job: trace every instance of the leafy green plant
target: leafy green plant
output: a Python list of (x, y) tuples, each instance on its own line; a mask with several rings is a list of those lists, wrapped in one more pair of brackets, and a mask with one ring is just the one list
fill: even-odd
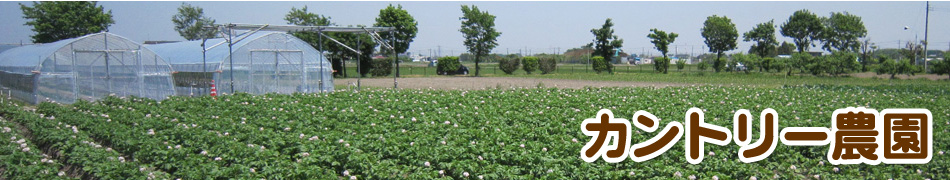
[(591, 58), (592, 63), (592, 67), (595, 72), (599, 74), (600, 73), (605, 72), (612, 73), (611, 67), (609, 62), (602, 57), (600, 56), (595, 56)]
[(518, 58), (512, 57), (503, 57), (499, 59), (499, 68), (505, 73), (509, 75), (510, 75), (519, 68), (520, 64), (520, 60)]
[(438, 58), (437, 71), (439, 72), (438, 74), (442, 75), (449, 74), (445, 72), (454, 72), (458, 70), (460, 68), (461, 64), (457, 56), (444, 56), (446, 57), (442, 57)]
[(684, 69), (686, 64), (686, 60), (682, 59), (680, 59), (676, 61), (676, 66), (679, 71), (683, 71), (681, 70)]
[(522, 62), (523, 66), (522, 67), (524, 71), (528, 74), (530, 74), (534, 71), (538, 70), (539, 66), (539, 59), (538, 57), (528, 56), (522, 58)]

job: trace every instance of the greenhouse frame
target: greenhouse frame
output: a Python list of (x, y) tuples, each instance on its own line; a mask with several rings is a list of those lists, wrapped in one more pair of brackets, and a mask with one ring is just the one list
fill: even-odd
[(135, 96), (161, 100), (174, 94), (171, 66), (160, 57), (140, 44), (109, 32), (102, 32), (45, 44), (28, 45), (7, 50), (0, 53), (0, 88), (4, 93), (28, 103), (51, 102), (70, 104), (79, 99), (93, 101), (108, 96)]
[(175, 70), (175, 89), (177, 94), (187, 96), (210, 94), (210, 88), (213, 81), (218, 93), (241, 92), (255, 94), (278, 93), (283, 94), (333, 91), (332, 66), (328, 60), (308, 43), (284, 32), (257, 32), (246, 35), (230, 44), (227, 38), (221, 38), (151, 45), (145, 45), (150, 49), (168, 61)]

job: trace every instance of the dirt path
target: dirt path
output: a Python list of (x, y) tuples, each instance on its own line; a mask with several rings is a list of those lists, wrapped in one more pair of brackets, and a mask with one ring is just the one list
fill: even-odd
[[(687, 84), (644, 82), (597, 81), (581, 80), (552, 79), (532, 78), (498, 77), (427, 77), (425, 78), (399, 78), (398, 81), (399, 88), (420, 89), (468, 90), (504, 88), (545, 87), (568, 88), (601, 87), (657, 87), (684, 86)], [(369, 78), (360, 80), (361, 86), (372, 87), (393, 87), (393, 79), (389, 78)], [(337, 89), (356, 88), (357, 79), (353, 78), (348, 78), (344, 79), (333, 79)]]

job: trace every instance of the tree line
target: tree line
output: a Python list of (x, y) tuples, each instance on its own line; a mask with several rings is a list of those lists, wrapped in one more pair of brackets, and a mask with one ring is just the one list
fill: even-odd
[[(804, 9), (794, 12), (785, 23), (778, 25), (772, 20), (757, 24), (750, 30), (741, 34), (743, 41), (754, 43), (747, 52), (728, 55), (724, 52), (737, 49), (737, 42), (740, 35), (731, 19), (725, 16), (711, 15), (705, 20), (700, 32), (710, 53), (714, 53), (716, 57), (708, 56), (700, 61), (697, 67), (704, 69), (709, 66), (717, 72), (726, 71), (737, 71), (784, 72), (790, 75), (794, 72), (805, 74), (838, 76), (854, 72), (874, 71), (880, 74), (910, 74), (923, 72), (917, 63), (923, 42), (908, 42), (907, 47), (889, 55), (879, 55), (888, 51), (876, 52), (877, 47), (866, 38), (867, 31), (860, 17), (846, 12), (833, 12), (824, 18)], [(395, 33), (381, 33), (384, 43), (393, 44), (396, 49), (378, 48), (378, 44), (367, 34), (329, 32), (325, 34), (350, 47), (355, 47), (359, 53), (350, 51), (335, 43), (324, 40), (315, 32), (294, 32), (293, 35), (309, 43), (314, 47), (326, 51), (336, 70), (336, 75), (344, 75), (344, 60), (359, 59), (358, 75), (386, 76), (392, 73), (393, 65), (394, 57), (373, 60), (372, 54), (406, 53), (418, 31), (418, 22), (400, 5), (390, 5), (380, 11), (373, 26), (395, 27)], [(20, 4), (26, 23), (36, 34), (30, 36), (34, 43), (47, 43), (107, 30), (114, 23), (111, 12), (94, 2), (35, 2), (30, 6)], [(474, 6), (462, 5), (461, 25), (459, 30), (465, 38), (463, 43), (469, 51), (460, 59), (475, 61), (475, 77), (480, 74), (480, 63), (494, 59), (502, 66), (511, 66), (513, 59), (519, 59), (518, 65), (533, 64), (524, 62), (529, 57), (510, 57), (489, 53), (498, 45), (497, 38), (503, 34), (494, 27), (495, 16)], [(595, 40), (581, 48), (570, 49), (564, 54), (589, 54), (595, 57), (589, 57), (595, 72), (613, 73), (612, 60), (622, 46), (624, 40), (614, 35), (613, 22), (609, 17), (601, 27), (590, 30)], [(174, 29), (186, 40), (199, 40), (219, 37), (217, 29), (206, 27), (215, 23), (214, 19), (205, 16), (202, 8), (183, 3), (171, 20), (175, 25)], [(654, 70), (666, 74), (670, 66), (669, 45), (674, 43), (679, 34), (652, 27), (647, 35), (654, 47), (663, 56), (654, 59)], [(306, 26), (341, 26), (331, 21), (331, 17), (313, 13), (305, 6), (301, 8), (292, 7), (285, 17), (286, 24)], [(950, 65), (944, 61), (934, 62), (933, 73), (950, 73)], [(812, 47), (819, 47), (831, 54), (816, 57), (807, 52)], [(776, 38), (776, 30), (782, 35), (792, 39), (792, 43), (784, 42), (779, 44)], [(544, 62), (548, 55), (540, 55), (540, 62)], [(685, 61), (679, 61), (676, 68), (681, 68)], [(893, 54), (906, 59), (896, 61)], [(792, 57), (777, 57), (780, 53)]]

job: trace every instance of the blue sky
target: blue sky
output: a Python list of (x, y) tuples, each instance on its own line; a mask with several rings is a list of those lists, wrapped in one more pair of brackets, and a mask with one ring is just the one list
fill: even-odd
[[(463, 38), (459, 30), (460, 4), (472, 4), (496, 16), (496, 29), (503, 33), (498, 39), (499, 45), (494, 51), (498, 53), (516, 53), (526, 48), (533, 53), (551, 53), (577, 47), (590, 42), (594, 38), (589, 29), (600, 27), (606, 18), (613, 18), (615, 34), (624, 40), (623, 51), (638, 54), (642, 52), (658, 54), (646, 36), (652, 27), (681, 35), (671, 46), (670, 52), (699, 54), (705, 50), (700, 31), (703, 22), (707, 16), (715, 15), (726, 16), (732, 19), (740, 33), (748, 31), (756, 24), (774, 19), (777, 25), (784, 23), (793, 12), (800, 9), (807, 9), (821, 16), (827, 16), (832, 12), (848, 12), (862, 17), (868, 32), (868, 38), (885, 48), (896, 48), (899, 42), (913, 41), (916, 35), (923, 41), (925, 1), (879, 2), (647, 2), (409, 2), (387, 1), (365, 2), (187, 2), (205, 9), (205, 14), (221, 23), (287, 24), (282, 17), (293, 7), (309, 6), (309, 11), (331, 17), (333, 22), (339, 25), (373, 24), (380, 9), (390, 4), (401, 4), (419, 23), (419, 34), (410, 47), (410, 52), (428, 54), (430, 49), (435, 50), (441, 47), (442, 55), (458, 54), (466, 50), (462, 44)], [(184, 40), (173, 29), (171, 19), (182, 2), (171, 1), (155, 2), (111, 2), (99, 2), (107, 9), (112, 11), (116, 23), (110, 27), (110, 31), (139, 42), (147, 40)], [(33, 34), (23, 18), (18, 3), (33, 4), (30, 2), (0, 2), (0, 44), (30, 42), (29, 36)], [(950, 49), (950, 10), (950, 2), (930, 2), (934, 9), (930, 15), (930, 49)], [(740, 36), (739, 49), (732, 52), (747, 51), (752, 43), (742, 42)], [(791, 41), (777, 33), (780, 41)], [(908, 26), (911, 30), (904, 30), (903, 26)]]

